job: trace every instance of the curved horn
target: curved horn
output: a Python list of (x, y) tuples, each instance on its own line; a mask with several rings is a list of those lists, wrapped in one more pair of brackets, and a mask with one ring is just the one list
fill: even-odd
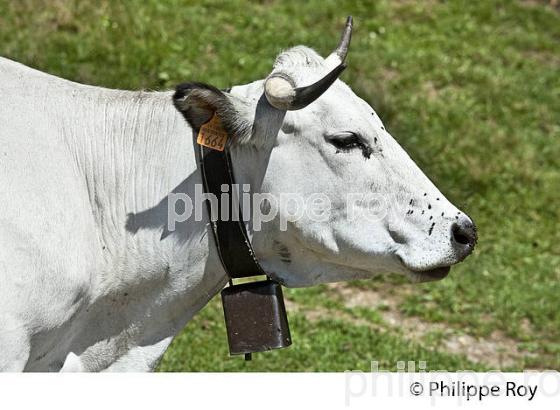
[(339, 44), (335, 50), (326, 58), (328, 59), (332, 56), (336, 56), (340, 59), (339, 64), (344, 62), (346, 58), (351, 40), (352, 34), (353, 24), (353, 20), (352, 16), (347, 16), (346, 24), (341, 37)]
[(274, 107), (283, 110), (297, 110), (305, 107), (322, 95), (332, 84), (346, 67), (344, 63), (348, 50), (351, 39), (353, 23), (352, 16), (347, 16), (346, 25), (344, 29), (338, 46), (329, 56), (325, 61), (327, 67), (334, 66), (334, 69), (321, 79), (315, 83), (309, 86), (296, 88), (294, 81), (286, 74), (280, 73), (269, 76), (265, 82), (265, 95), (269, 103)]
[(281, 73), (275, 74), (266, 79), (264, 86), (265, 95), (269, 103), (274, 107), (281, 110), (298, 110), (304, 108), (322, 95), (334, 82), (346, 67), (344, 64), (340, 64), (325, 76), (316, 82), (308, 86), (296, 88), (294, 82), (288, 75)]

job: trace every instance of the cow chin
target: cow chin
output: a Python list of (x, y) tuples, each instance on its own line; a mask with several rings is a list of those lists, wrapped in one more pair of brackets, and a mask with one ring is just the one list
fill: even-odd
[(450, 266), (444, 266), (422, 271), (411, 271), (407, 272), (407, 275), (411, 281), (417, 283), (437, 281), (443, 279), (449, 275), (451, 268)]
[(422, 263), (417, 264), (410, 261), (406, 261), (404, 258), (397, 254), (397, 259), (401, 267), (401, 272), (405, 274), (411, 281), (415, 283), (430, 282), (444, 279), (448, 276), (451, 270), (451, 266), (458, 262), (449, 257), (445, 257), (437, 263), (431, 264), (426, 264), (426, 260), (422, 260)]

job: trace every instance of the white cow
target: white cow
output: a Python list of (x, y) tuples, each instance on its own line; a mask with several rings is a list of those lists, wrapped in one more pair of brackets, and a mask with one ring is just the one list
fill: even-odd
[[(477, 237), (473, 222), (440, 193), (384, 128), (373, 109), (340, 80), (333, 81), (341, 69), (349, 39), (348, 27), (340, 47), (326, 60), (307, 47), (295, 47), (280, 54), (268, 79), (234, 87), (229, 94), (199, 83), (179, 85), (177, 92), (137, 92), (111, 90), (74, 83), (45, 74), (4, 58), (0, 62), (0, 369), (10, 371), (126, 371), (152, 371), (175, 335), (228, 282), (216, 252), (206, 213), (200, 221), (192, 217), (168, 230), (169, 198), (174, 194), (192, 195), (202, 179), (194, 154), (193, 132), (215, 112), (230, 134), (234, 173), (239, 184), (249, 184), (253, 192), (273, 194), (293, 193), (305, 198), (321, 192), (330, 200), (331, 211), (326, 218), (312, 218), (306, 213), (295, 220), (287, 207), (255, 231), (251, 220), (247, 224), (258, 260), (272, 277), (287, 286), (308, 286), (321, 283), (371, 277), (380, 272), (402, 272), (415, 281), (439, 279), (472, 251)], [(366, 211), (377, 204), (359, 199), (372, 192), (385, 197), (386, 213), (380, 218), (351, 218), (350, 211)], [(282, 216), (289, 221), (285, 229), (279, 229)], [(300, 88), (326, 77), (312, 88)], [(358, 195), (358, 201), (348, 202), (348, 195)]]

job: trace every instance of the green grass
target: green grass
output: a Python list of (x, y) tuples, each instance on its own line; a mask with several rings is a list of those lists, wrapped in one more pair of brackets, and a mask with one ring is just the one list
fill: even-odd
[(215, 298), (175, 340), (172, 348), (166, 353), (159, 370), (168, 371), (338, 371), (347, 369), (367, 371), (371, 371), (372, 361), (377, 361), (379, 369), (396, 371), (397, 361), (426, 361), (429, 370), (452, 369), (485, 370), (485, 367), (470, 362), (461, 355), (452, 355), (425, 348), (418, 343), (410, 343), (392, 334), (372, 331), (369, 327), (350, 325), (344, 321), (326, 317), (310, 325), (303, 315), (290, 313), (289, 317), (294, 343), (289, 349), (279, 350), (253, 355), (253, 361), (245, 362), (242, 357), (228, 358), (228, 350), (220, 302)]
[[(375, 289), (388, 280), (403, 291), (398, 309), (403, 316), (441, 324), (483, 339), (498, 331), (531, 355), (517, 361), (513, 368), (534, 367), (560, 369), (560, 52), (560, 11), (539, 1), (336, 1), (280, 2), (206, 1), (198, 3), (177, 0), (165, 1), (94, 2), (63, 1), (41, 2), (0, 0), (0, 54), (40, 69), (73, 80), (110, 87), (164, 89), (187, 80), (204, 81), (220, 87), (247, 82), (266, 76), (278, 51), (296, 44), (306, 44), (326, 55), (335, 44), (346, 14), (355, 16), (355, 34), (344, 79), (379, 112), (391, 132), (447, 196), (476, 220), (481, 238), (475, 254), (441, 282), (412, 287), (391, 276), (381, 280), (351, 283), (356, 292)], [(348, 319), (349, 315), (379, 325), (384, 308), (347, 309), (342, 298), (324, 287), (287, 292), (302, 310), (291, 314), (294, 346), (287, 350), (257, 355), (253, 363), (228, 358), (223, 321), (217, 301), (213, 301), (177, 338), (161, 363), (161, 370), (203, 371), (208, 370), (327, 370), (368, 369), (370, 360), (379, 360), (385, 368), (394, 368), (397, 360), (426, 360), (429, 368), (480, 369), (491, 367), (483, 362), (474, 365), (458, 352), (448, 352), (441, 347), (442, 335), (434, 331), (421, 340), (408, 340), (403, 332), (385, 325), (383, 332)], [(330, 316), (309, 322), (303, 312), (319, 307), (328, 311)]]

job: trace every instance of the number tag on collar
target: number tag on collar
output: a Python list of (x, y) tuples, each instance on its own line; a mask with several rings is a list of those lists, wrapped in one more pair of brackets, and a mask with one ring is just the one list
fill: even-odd
[(197, 138), (197, 142), (198, 144), (215, 150), (222, 151), (224, 150), (228, 137), (227, 133), (216, 114), (214, 113), (213, 117), (206, 123), (201, 126)]

